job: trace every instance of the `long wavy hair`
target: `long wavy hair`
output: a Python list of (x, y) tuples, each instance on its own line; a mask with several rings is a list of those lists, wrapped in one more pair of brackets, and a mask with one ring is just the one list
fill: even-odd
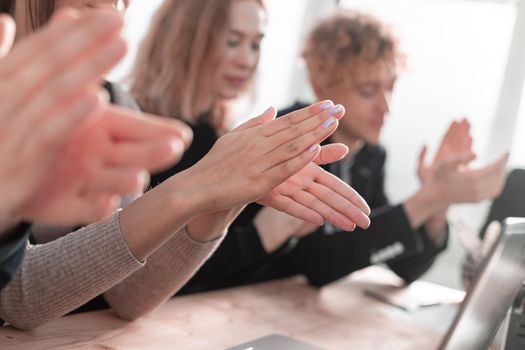
[[(230, 9), (235, 0), (166, 0), (155, 15), (149, 32), (141, 45), (131, 76), (130, 92), (144, 111), (177, 118), (194, 125), (204, 112), (215, 129), (224, 129), (227, 111), (226, 102), (216, 99), (210, 77), (214, 77), (214, 70), (221, 59), (223, 38), (228, 28)], [(255, 0), (264, 8), (264, 0)]]

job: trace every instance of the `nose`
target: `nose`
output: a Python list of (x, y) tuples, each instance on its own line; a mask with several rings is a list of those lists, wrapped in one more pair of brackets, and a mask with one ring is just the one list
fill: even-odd
[(390, 112), (391, 93), (390, 91), (386, 91), (380, 94), (380, 99), (378, 105), (378, 109), (382, 112), (380, 113), (386, 114)]
[(241, 68), (250, 70), (252, 69), (257, 65), (259, 57), (259, 53), (254, 50), (248, 45), (247, 45), (242, 48), (242, 49), (238, 51), (235, 62), (237, 66)]

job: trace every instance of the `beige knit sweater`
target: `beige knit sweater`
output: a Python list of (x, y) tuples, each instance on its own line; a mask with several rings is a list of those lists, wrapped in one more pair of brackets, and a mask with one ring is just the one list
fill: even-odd
[(129, 250), (121, 234), (117, 213), (105, 221), (91, 225), (64, 236), (45, 244), (29, 246), (16, 276), (0, 293), (0, 318), (17, 328), (32, 329), (73, 310), (98, 295), (104, 293), (107, 300), (119, 316), (128, 319), (133, 319), (157, 307), (182, 287), (219, 245), (222, 239), (206, 243), (200, 243), (191, 239), (185, 230), (175, 233), (169, 241), (148, 259), (147, 263), (138, 261)]

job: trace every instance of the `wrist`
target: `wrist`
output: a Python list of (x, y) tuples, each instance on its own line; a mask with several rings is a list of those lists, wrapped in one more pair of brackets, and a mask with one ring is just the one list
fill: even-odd
[(199, 213), (199, 199), (186, 191), (185, 182), (185, 177), (176, 175), (147, 192), (122, 210), (119, 215), (119, 225), (122, 235), (133, 255), (140, 260), (144, 260), (171, 238), (174, 233), (178, 232)]
[(441, 188), (434, 184), (431, 183), (423, 185), (419, 192), (422, 199), (421, 203), (428, 207), (431, 213), (430, 217), (435, 216), (445, 216), (448, 208), (448, 204), (446, 200), (443, 196), (443, 192)]
[(190, 221), (183, 229), (188, 237), (192, 240), (198, 243), (204, 244), (212, 242), (220, 238), (226, 234), (226, 228), (222, 232), (212, 231), (208, 231), (207, 233), (203, 233), (200, 229), (199, 225), (192, 224)]
[(412, 227), (417, 228), (425, 223), (436, 214), (442, 212), (446, 212), (447, 205), (441, 197), (439, 190), (437, 187), (430, 185), (424, 185), (419, 191), (404, 203), (404, 207)]
[(447, 223), (446, 218), (433, 219), (428, 221), (425, 226), (425, 230), (429, 239), (433, 242), (436, 247), (442, 246), (446, 239), (447, 235)]
[(446, 211), (441, 211), (427, 220), (425, 228), (430, 239), (437, 245), (441, 245), (443, 240), (446, 235), (446, 228), (447, 222)]
[(205, 214), (195, 218), (191, 221), (190, 221), (186, 227), (188, 235), (194, 240), (203, 243), (215, 240), (226, 234), (229, 227), (245, 207), (241, 206), (233, 209)]
[(207, 209), (209, 206), (208, 202), (212, 201), (213, 199), (206, 196), (202, 188), (197, 181), (199, 177), (192, 174), (191, 168), (173, 176), (158, 187), (164, 187), (163, 192), (168, 194), (167, 202), (172, 210), (182, 213), (189, 220), (195, 217), (210, 212)]
[(271, 220), (266, 219), (264, 214), (264, 210), (268, 210), (265, 208), (258, 213), (253, 222), (254, 226), (256, 230), (262, 245), (264, 249), (267, 253), (271, 253), (278, 249), (289, 238), (287, 234), (284, 234), (285, 227), (274, 227)]

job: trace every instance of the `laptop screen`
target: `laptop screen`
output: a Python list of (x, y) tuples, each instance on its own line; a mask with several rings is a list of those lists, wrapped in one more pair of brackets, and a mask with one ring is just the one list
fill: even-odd
[(446, 350), (471, 350), (488, 349), (498, 328), (519, 291), (525, 278), (525, 219), (508, 218), (504, 223), (502, 232), (485, 261), (471, 289), (468, 293), (455, 319), (439, 349)]

